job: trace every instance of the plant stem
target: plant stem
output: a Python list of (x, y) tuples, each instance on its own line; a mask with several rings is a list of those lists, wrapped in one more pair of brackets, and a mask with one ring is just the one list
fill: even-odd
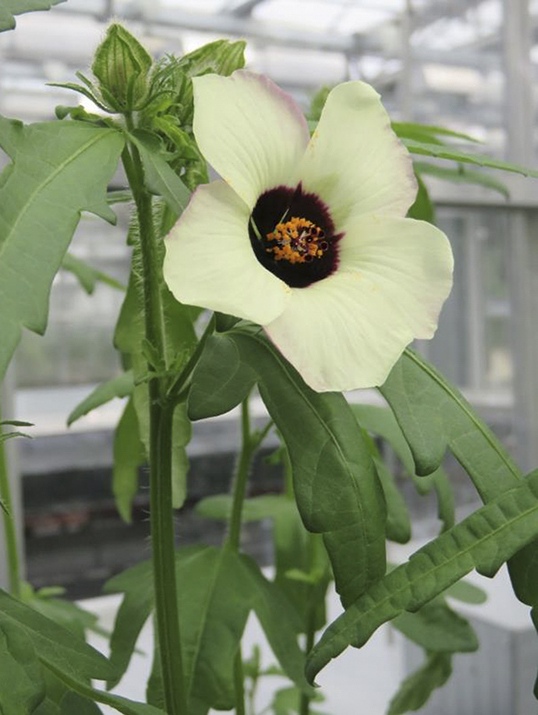
[(236, 697), (236, 704), (235, 711), (236, 715), (246, 715), (244, 683), (244, 677), (242, 655), (241, 647), (239, 647), (234, 660), (234, 682)]
[[(148, 383), (149, 397), (150, 443), (149, 450), (150, 478), (150, 517), (156, 617), (166, 710), (168, 715), (188, 715), (180, 638), (175, 571), (175, 548), (172, 499), (171, 460), (173, 411), (175, 405), (165, 399), (166, 384), (161, 378), (153, 377)], [(147, 341), (166, 369), (167, 362), (163, 307), (160, 286), (161, 270), (153, 221), (151, 196), (145, 188), (143, 167), (137, 150), (134, 146), (131, 153), (126, 147), (122, 156), (124, 166), (137, 208), (143, 275), (145, 335)], [(148, 365), (148, 373), (162, 366)]]
[[(251, 434), (249, 407), (249, 400), (248, 395), (241, 405), (241, 450), (232, 483), (232, 508), (229, 523), (228, 532), (224, 547), (239, 552), (242, 518), (242, 512), (251, 461), (257, 444)], [(239, 647), (234, 662), (235, 709), (236, 715), (245, 715), (246, 711), (245, 702), (244, 676), (241, 647)]]
[(0, 441), (0, 497), (5, 508), (1, 510), (2, 514), (4, 529), (4, 533), (8, 571), (8, 585), (10, 593), (16, 598), (20, 598), (20, 568), (16, 529), (13, 514), (13, 507), (5, 446), (5, 442)]
[[(309, 604), (309, 610), (307, 616), (307, 629), (306, 636), (305, 653), (307, 654), (313, 649), (315, 638), (315, 601)], [(305, 693), (301, 691), (299, 715), (309, 715), (311, 698)]]
[(186, 694), (184, 686), (183, 665), (180, 640), (176, 578), (175, 571), (174, 531), (172, 497), (171, 462), (173, 408), (161, 408), (154, 398), (158, 396), (158, 383), (154, 379), (150, 383), (150, 461), (151, 469), (150, 492), (150, 516), (156, 616), (163, 681), (168, 715), (188, 715)]
[(246, 488), (252, 457), (258, 442), (255, 444), (250, 431), (250, 419), (248, 397), (242, 402), (241, 409), (241, 428), (242, 444), (239, 458), (233, 480), (232, 487), (233, 500), (232, 501), (232, 509), (229, 522), (229, 528), (226, 542), (226, 546), (238, 552), (240, 543), (242, 508), (245, 496)]

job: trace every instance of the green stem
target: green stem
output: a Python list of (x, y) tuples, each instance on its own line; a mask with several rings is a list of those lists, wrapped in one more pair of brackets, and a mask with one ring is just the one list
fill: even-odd
[(241, 528), (241, 522), (242, 512), (248, 478), (251, 462), (255, 447), (251, 433), (250, 424), (249, 403), (247, 398), (242, 402), (241, 409), (241, 428), (242, 444), (240, 454), (232, 484), (232, 508), (229, 523), (229, 527), (226, 542), (226, 546), (236, 551), (239, 551)]
[[(242, 517), (242, 512), (248, 478), (252, 457), (256, 446), (251, 433), (249, 406), (249, 396), (241, 403), (241, 450), (232, 484), (232, 507), (225, 547), (239, 552)], [(239, 647), (234, 662), (235, 709), (236, 715), (246, 715), (245, 699), (244, 678), (241, 647)]]
[(178, 610), (177, 587), (175, 574), (174, 525), (173, 519), (171, 466), (173, 407), (161, 408), (155, 400), (158, 395), (158, 382), (150, 381), (150, 461), (151, 469), (150, 492), (150, 516), (156, 616), (161, 663), (167, 710), (168, 715), (188, 715), (187, 700), (184, 685), (183, 665), (181, 649)]
[[(309, 610), (307, 616), (307, 626), (305, 650), (306, 654), (310, 653), (314, 646), (315, 638), (315, 602), (309, 604)], [(299, 715), (309, 715), (311, 698), (305, 693), (301, 691)]]
[(20, 578), (20, 567), (16, 528), (13, 513), (13, 509), (5, 443), (0, 440), (0, 498), (3, 503), (4, 509), (2, 509), (8, 571), (8, 585), (10, 593), (16, 598), (20, 598), (21, 593), (20, 590), (21, 583)]
[(236, 715), (246, 715), (245, 701), (244, 678), (242, 655), (241, 647), (239, 647), (234, 660), (234, 681), (236, 697), (236, 704), (235, 711)]
[[(150, 440), (149, 452), (150, 474), (150, 518), (156, 618), (166, 709), (168, 715), (188, 715), (179, 626), (175, 572), (175, 548), (172, 499), (171, 463), (173, 404), (165, 399), (166, 382), (161, 378), (153, 377), (148, 384), (149, 398)], [(151, 196), (145, 189), (143, 167), (137, 150), (134, 146), (131, 152), (126, 148), (121, 156), (137, 209), (143, 274), (145, 338), (167, 369), (166, 345), (160, 279), (161, 270), (153, 221)], [(161, 365), (148, 365), (148, 375), (153, 371), (159, 372)]]

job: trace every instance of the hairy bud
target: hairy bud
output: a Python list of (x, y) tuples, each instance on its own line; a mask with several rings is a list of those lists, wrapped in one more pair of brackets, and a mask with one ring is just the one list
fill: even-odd
[(104, 100), (117, 111), (122, 112), (136, 110), (143, 104), (148, 92), (147, 81), (149, 71), (152, 65), (152, 58), (142, 45), (125, 28), (118, 24), (112, 24), (108, 29), (105, 39), (97, 49), (92, 67), (92, 71), (99, 83), (99, 88)]

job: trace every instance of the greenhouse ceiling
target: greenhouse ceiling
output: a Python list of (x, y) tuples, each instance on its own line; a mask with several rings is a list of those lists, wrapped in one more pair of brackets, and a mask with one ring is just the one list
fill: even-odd
[[(251, 68), (266, 73), (305, 101), (316, 87), (352, 78), (364, 78), (382, 91), (388, 104), (402, 115), (421, 119), (434, 118), (437, 110), (446, 116), (468, 115), (466, 107), (479, 102), (484, 109), (482, 123), (489, 128), (499, 123), (498, 104), (503, 81), (499, 50), (502, 31), (502, 0), (68, 0), (48, 11), (18, 17), (16, 30), (0, 35), (1, 87), (0, 112), (33, 120), (52, 116), (55, 105), (71, 102), (65, 91), (45, 86), (47, 82), (72, 81), (75, 70), (87, 70), (93, 52), (111, 19), (123, 20), (157, 57), (166, 53), (183, 53), (219, 37), (248, 39), (247, 60)], [(411, 105), (411, 94), (423, 100)], [(435, 96), (447, 97), (440, 105)]]

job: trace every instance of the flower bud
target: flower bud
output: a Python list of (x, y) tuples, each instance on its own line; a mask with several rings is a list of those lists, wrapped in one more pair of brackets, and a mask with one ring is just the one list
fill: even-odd
[(99, 82), (99, 86), (104, 100), (114, 109), (120, 112), (136, 110), (140, 107), (147, 95), (147, 77), (152, 64), (152, 58), (138, 40), (119, 24), (112, 24), (108, 29), (105, 39), (97, 49), (92, 67), (92, 71)]

